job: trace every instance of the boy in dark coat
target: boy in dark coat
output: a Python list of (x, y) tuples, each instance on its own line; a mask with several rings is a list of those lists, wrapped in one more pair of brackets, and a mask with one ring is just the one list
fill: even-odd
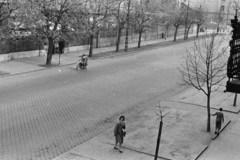
[(224, 116), (222, 112), (222, 107), (221, 109), (220, 107), (219, 112), (217, 112), (214, 114), (212, 114), (212, 116), (216, 116), (216, 125), (215, 128), (216, 126), (215, 130), (215, 134), (219, 134), (220, 133), (221, 125), (224, 121)]

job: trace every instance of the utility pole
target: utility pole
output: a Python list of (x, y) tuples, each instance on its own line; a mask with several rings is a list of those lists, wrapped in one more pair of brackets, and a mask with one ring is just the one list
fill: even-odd
[(220, 20), (222, 8), (222, 3), (221, 1), (220, 9), (218, 17), (218, 24), (217, 29), (217, 33), (219, 33), (220, 27), (219, 29), (220, 25)]
[(127, 13), (127, 18), (126, 16), (127, 24), (126, 31), (125, 44), (125, 51), (129, 50), (128, 49), (128, 38), (129, 24), (129, 18), (130, 14), (129, 16), (130, 12), (130, 6), (131, 0), (128, 0), (128, 4)]
[(191, 0), (188, 0), (187, 12), (185, 26), (184, 39), (185, 41), (188, 37), (187, 35), (188, 25), (187, 27), (188, 23), (188, 19), (189, 5), (189, 1)]

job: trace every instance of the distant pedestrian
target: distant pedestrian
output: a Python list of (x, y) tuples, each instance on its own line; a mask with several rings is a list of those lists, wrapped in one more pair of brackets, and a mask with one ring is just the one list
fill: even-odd
[(222, 112), (222, 108), (220, 108), (219, 111), (214, 114), (212, 114), (212, 116), (216, 116), (216, 123), (215, 130), (215, 134), (219, 134), (220, 132), (222, 122), (223, 124), (224, 122), (224, 114)]
[[(124, 121), (125, 121), (125, 117), (124, 116), (120, 116), (119, 121), (120, 122), (116, 124), (114, 129), (115, 143), (114, 149), (119, 149), (119, 152), (122, 153), (122, 149), (121, 149), (124, 138), (126, 134), (126, 130), (125, 132), (126, 127)], [(119, 148), (117, 148), (117, 144), (119, 143)]]
[(167, 33), (165, 31), (164, 35), (165, 41), (167, 38)]

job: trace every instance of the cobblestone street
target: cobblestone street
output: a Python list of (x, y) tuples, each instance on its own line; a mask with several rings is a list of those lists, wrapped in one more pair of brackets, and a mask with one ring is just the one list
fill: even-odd
[[(182, 88), (177, 82), (175, 66), (177, 61), (172, 61), (173, 65), (168, 66), (163, 63), (157, 63), (155, 58), (151, 57), (147, 58), (142, 54), (129, 59), (129, 55), (113, 59), (104, 59), (100, 61), (92, 61), (92, 69), (90, 66), (87, 71), (77, 72), (72, 68), (75, 66), (68, 66), (61, 68), (61, 73), (53, 73), (56, 69), (45, 71), (41, 71), (25, 75), (29, 77), (38, 75), (53, 74), (49, 78), (45, 77), (46, 82), (36, 77), (27, 83), (14, 88), (12, 86), (10, 91), (5, 90), (6, 95), (2, 95), (3, 101), (5, 104), (1, 106), (1, 160), (42, 160), (51, 159), (75, 147), (112, 127), (120, 114), (124, 114), (129, 117), (145, 107), (154, 104), (158, 101), (167, 97)], [(7, 99), (8, 95), (14, 97), (21, 97), (11, 102)], [(167, 53), (163, 53), (162, 57), (171, 58)], [(103, 63), (107, 64), (99, 68), (95, 68)], [(50, 84), (46, 80), (50, 78), (53, 83)], [(17, 75), (11, 78), (18, 78), (22, 77)], [(151, 54), (157, 54), (155, 49)], [(10, 86), (11, 84), (9, 81), (5, 83)], [(59, 79), (55, 83), (54, 79)], [(166, 78), (162, 79), (163, 75)], [(8, 76), (5, 81), (9, 78)]]

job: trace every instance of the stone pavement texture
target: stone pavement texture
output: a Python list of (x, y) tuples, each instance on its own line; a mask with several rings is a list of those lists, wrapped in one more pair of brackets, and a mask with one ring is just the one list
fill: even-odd
[[(238, 148), (240, 145), (240, 140), (238, 130), (240, 130), (239, 115), (238, 117), (239, 107), (233, 107), (232, 103), (234, 95), (230, 93), (223, 93), (224, 85), (219, 91), (214, 94), (211, 102), (212, 106), (211, 112), (213, 113), (221, 106), (224, 110), (226, 127), (219, 136), (214, 140), (212, 140), (214, 128), (214, 124), (215, 118), (213, 117), (211, 121), (211, 133), (206, 132), (206, 108), (204, 104), (206, 101), (204, 95), (198, 92), (193, 89), (189, 89), (184, 92), (174, 96), (161, 102), (161, 106), (166, 106), (165, 111), (170, 113), (163, 119), (163, 127), (158, 159), (168, 159), (185, 160), (189, 159), (218, 160), (231, 160), (240, 159)], [(155, 111), (158, 111), (157, 105), (150, 106), (146, 109), (141, 111), (136, 115), (132, 117), (127, 117), (127, 135), (125, 138), (123, 146), (123, 153), (119, 153), (118, 151), (113, 149), (114, 140), (113, 133), (113, 127), (108, 130), (77, 147), (54, 159), (55, 160), (141, 160), (153, 159), (155, 152), (156, 142), (159, 124), (159, 119), (156, 115)], [(45, 61), (46, 57), (31, 57), (0, 63), (0, 76), (6, 76), (20, 74), (40, 70), (47, 69), (46, 67), (42, 66)], [(78, 56), (84, 53), (88, 53), (88, 51), (81, 51), (79, 52), (66, 53), (61, 56), (61, 61), (60, 66), (69, 65), (77, 62)], [(116, 47), (104, 47), (106, 48), (95, 49), (94, 54), (100, 56), (101, 51), (104, 55), (106, 51), (113, 51)], [(152, 40), (150, 41), (145, 41), (141, 44), (145, 45), (162, 42), (166, 42), (163, 40)], [(59, 60), (57, 55), (53, 55), (53, 64), (57, 64)], [(129, 47), (136, 46), (133, 42)], [(24, 138), (25, 135), (20, 135)]]
[[(158, 159), (173, 160), (193, 160), (197, 159), (206, 160), (233, 160), (240, 159), (239, 149), (240, 143), (240, 133), (238, 132), (240, 128), (239, 117), (239, 107), (233, 107), (232, 105), (234, 94), (232, 93), (223, 93), (224, 87), (220, 87), (219, 91), (215, 92), (212, 98), (212, 104), (211, 113), (215, 113), (221, 106), (224, 111), (225, 121), (220, 135), (214, 140), (211, 139), (214, 137), (215, 117), (211, 117), (211, 132), (206, 132), (206, 116), (207, 108), (203, 105), (199, 106), (198, 102), (204, 102), (205, 96), (192, 88), (187, 89), (187, 90), (159, 103), (162, 107), (166, 107), (165, 113), (169, 113), (163, 120), (163, 126), (159, 151)], [(155, 105), (151, 106), (132, 117), (127, 118), (126, 122), (127, 126), (127, 135), (124, 140), (123, 147), (123, 153), (119, 153), (117, 150), (113, 149), (114, 144), (113, 127), (105, 132), (64, 154), (54, 159), (55, 160), (136, 160), (150, 160), (154, 159), (157, 135), (160, 120), (155, 113), (159, 109)]]

